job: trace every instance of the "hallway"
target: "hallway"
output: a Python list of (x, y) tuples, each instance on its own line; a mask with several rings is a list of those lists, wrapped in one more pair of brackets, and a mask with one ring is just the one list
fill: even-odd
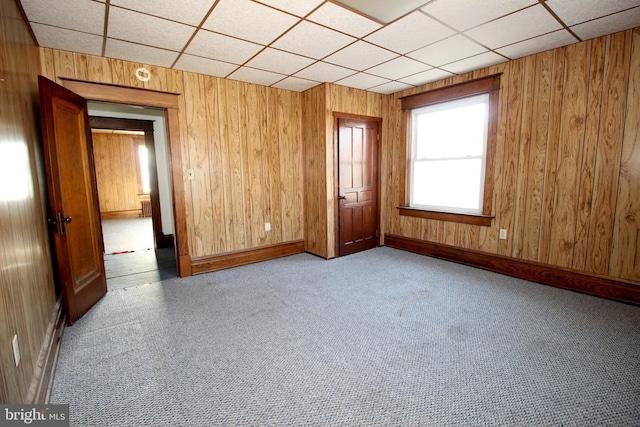
[(108, 290), (132, 287), (177, 277), (176, 273), (174, 248), (161, 248), (154, 251), (153, 232), (151, 218), (132, 218), (128, 219), (103, 220), (102, 224), (105, 249), (104, 259)]

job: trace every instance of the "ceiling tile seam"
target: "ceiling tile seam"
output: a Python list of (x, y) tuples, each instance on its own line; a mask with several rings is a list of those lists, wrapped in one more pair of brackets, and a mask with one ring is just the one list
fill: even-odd
[[(302, 18), (298, 16), (271, 6), (260, 2), (255, 0), (250, 0), (254, 3), (269, 7), (274, 10), (288, 14), (298, 19), (298, 22), (293, 25), (283, 32), (269, 43), (261, 46), (265, 46), (237, 68), (230, 73), (226, 75), (226, 79), (227, 78), (244, 66), (253, 59), (259, 55), (263, 52), (268, 48), (276, 49), (271, 46), (299, 25), (304, 21), (311, 22), (306, 19), (309, 16), (325, 4), (326, 0), (322, 2), (314, 8), (303, 17)], [(226, 34), (212, 31), (210, 32), (223, 35), (244, 41), (248, 41), (244, 39), (239, 38)], [(287, 50), (278, 49), (280, 51), (287, 53), (293, 54), (297, 54), (297, 53), (286, 51)], [(308, 57), (318, 62), (319, 60), (315, 58)], [(249, 41), (250, 42), (261, 45), (262, 44)], [(205, 29), (203, 31), (210, 31)], [(216, 1), (216, 3), (220, 1), (219, 0)], [(304, 55), (298, 55), (305, 57)], [(298, 72), (303, 69), (296, 71)], [(310, 64), (310, 66), (314, 64)]]
[[(198, 28), (192, 24), (189, 24), (184, 22), (178, 21), (168, 18), (156, 15), (142, 11), (128, 8), (123, 6), (115, 5), (111, 5), (111, 7), (134, 13), (139, 14), (158, 19), (182, 25), (187, 26), (194, 28)], [(111, 0), (106, 0), (109, 2)]]
[[(179, 51), (170, 49), (142, 43), (132, 41), (118, 38), (114, 37), (108, 37), (107, 39), (131, 44), (144, 47), (160, 50), (173, 53), (179, 53)], [(118, 58), (113, 58), (116, 59)]]
[(552, 17), (580, 43), (582, 40), (576, 33), (572, 31), (560, 17), (553, 11), (549, 5), (547, 5), (545, 0), (538, 0), (539, 2)]
[(104, 15), (103, 37), (101, 51), (101, 56), (104, 57), (105, 55), (107, 43), (108, 33), (109, 16), (110, 6), (110, 0), (106, 0), (105, 4)]
[(198, 33), (202, 28), (202, 27), (209, 17), (215, 8), (219, 3), (220, 0), (215, 0), (211, 7), (200, 22), (198, 26), (197, 26), (189, 39), (185, 44), (182, 49), (178, 54), (176, 58), (169, 68), (169, 69), (173, 69), (184, 53), (185, 51)]
[[(521, 40), (501, 46), (496, 48), (496, 50), (499, 49), (503, 49), (507, 47), (511, 46), (524, 42), (536, 39), (537, 38), (552, 34), (558, 32), (564, 31), (568, 30), (564, 27), (559, 29), (551, 31), (544, 33), (538, 34), (534, 36)], [(495, 52), (495, 50), (491, 50), (495, 53), (504, 57), (508, 59), (508, 60), (512, 60), (512, 59), (498, 52)], [(573, 35), (573, 33), (569, 31), (570, 34)]]
[(72, 29), (65, 27), (43, 23), (36, 21), (28, 21), (29, 25), (33, 24), (37, 24), (42, 26), (47, 27), (64, 30), (87, 35), (99, 37), (104, 37), (104, 33), (99, 34), (91, 33), (84, 31), (80, 30)]
[[(640, 9), (640, 5), (636, 6), (633, 6), (629, 8), (614, 12), (604, 15), (598, 16), (595, 18), (589, 19), (572, 25), (568, 28), (576, 27), (576, 26), (591, 22), (596, 21), (600, 19), (615, 15), (624, 13), (636, 9)], [(636, 25), (635, 27), (631, 27), (633, 28), (637, 27)]]
[[(383, 62), (377, 64), (365, 69), (366, 70), (362, 70), (362, 72), (368, 72), (368, 75), (369, 74), (388, 79), (387, 77), (379, 76), (368, 71), (372, 69), (398, 59), (401, 58), (405, 58), (412, 61), (418, 62), (429, 67), (434, 68), (436, 67), (423, 61), (408, 57), (405, 55), (400, 55), (399, 57), (393, 58)], [(424, 71), (419, 71), (421, 72), (428, 71), (426, 70), (422, 70)], [(400, 78), (404, 78), (406, 77), (402, 77)]]
[(299, 20), (305, 19), (314, 12), (327, 2), (326, 0), (322, 2), (321, 3), (321, 4), (302, 17), (288, 11), (280, 9), (272, 5), (263, 3), (258, 0), (249, 0), (253, 3), (270, 8), (271, 9), (291, 16)]
[[(339, 1), (333, 0), (329, 0), (324, 2), (323, 1), (323, 5), (330, 2), (331, 3), (339, 7), (352, 12), (379, 24), (382, 25), (381, 29), (382, 28), (387, 25), (388, 25), (381, 21), (371, 16), (370, 16), (363, 12), (353, 8), (345, 4), (340, 3)], [(373, 31), (374, 32), (378, 30)]]

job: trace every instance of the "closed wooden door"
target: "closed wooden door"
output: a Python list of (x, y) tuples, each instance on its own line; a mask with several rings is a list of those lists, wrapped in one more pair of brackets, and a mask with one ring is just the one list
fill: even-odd
[(39, 81), (41, 118), (42, 124), (44, 152), (47, 175), (49, 200), (49, 220), (53, 233), (58, 274), (68, 325), (72, 324), (90, 309), (107, 291), (106, 278), (104, 269), (102, 239), (92, 152), (86, 100), (72, 92), (40, 76)]
[(339, 257), (379, 246), (378, 225), (378, 146), (379, 122), (372, 120), (366, 120), (346, 118), (339, 118), (338, 123), (338, 167), (339, 191), (338, 197), (339, 209)]

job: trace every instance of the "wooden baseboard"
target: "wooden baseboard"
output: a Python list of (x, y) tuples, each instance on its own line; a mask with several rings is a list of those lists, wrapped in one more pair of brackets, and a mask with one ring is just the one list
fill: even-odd
[(136, 210), (111, 211), (109, 212), (101, 212), (100, 215), (101, 220), (120, 219), (133, 218), (137, 218), (141, 217), (142, 212), (141, 208)]
[(544, 264), (497, 255), (430, 242), (418, 239), (386, 234), (384, 241), (385, 245), (391, 247), (484, 269), (522, 279), (618, 301), (640, 305), (640, 285), (610, 277), (594, 275)]
[(62, 299), (59, 299), (55, 305), (43, 344), (40, 352), (32, 381), (25, 402), (28, 404), (48, 404), (51, 391), (61, 342), (65, 326), (65, 318), (62, 303)]
[(195, 258), (191, 259), (191, 274), (197, 274), (204, 273), (257, 262), (287, 256), (304, 252), (304, 241), (300, 240), (237, 251), (212, 256)]

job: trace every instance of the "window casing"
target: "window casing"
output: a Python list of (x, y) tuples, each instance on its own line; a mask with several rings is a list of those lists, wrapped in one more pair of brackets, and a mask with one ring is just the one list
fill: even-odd
[(444, 220), (487, 226), (491, 225), (493, 174), (493, 160), (496, 139), (499, 75), (496, 75), (403, 98), (402, 103), (407, 132), (406, 136), (407, 164), (404, 172), (405, 182), (399, 208), (402, 215)]

